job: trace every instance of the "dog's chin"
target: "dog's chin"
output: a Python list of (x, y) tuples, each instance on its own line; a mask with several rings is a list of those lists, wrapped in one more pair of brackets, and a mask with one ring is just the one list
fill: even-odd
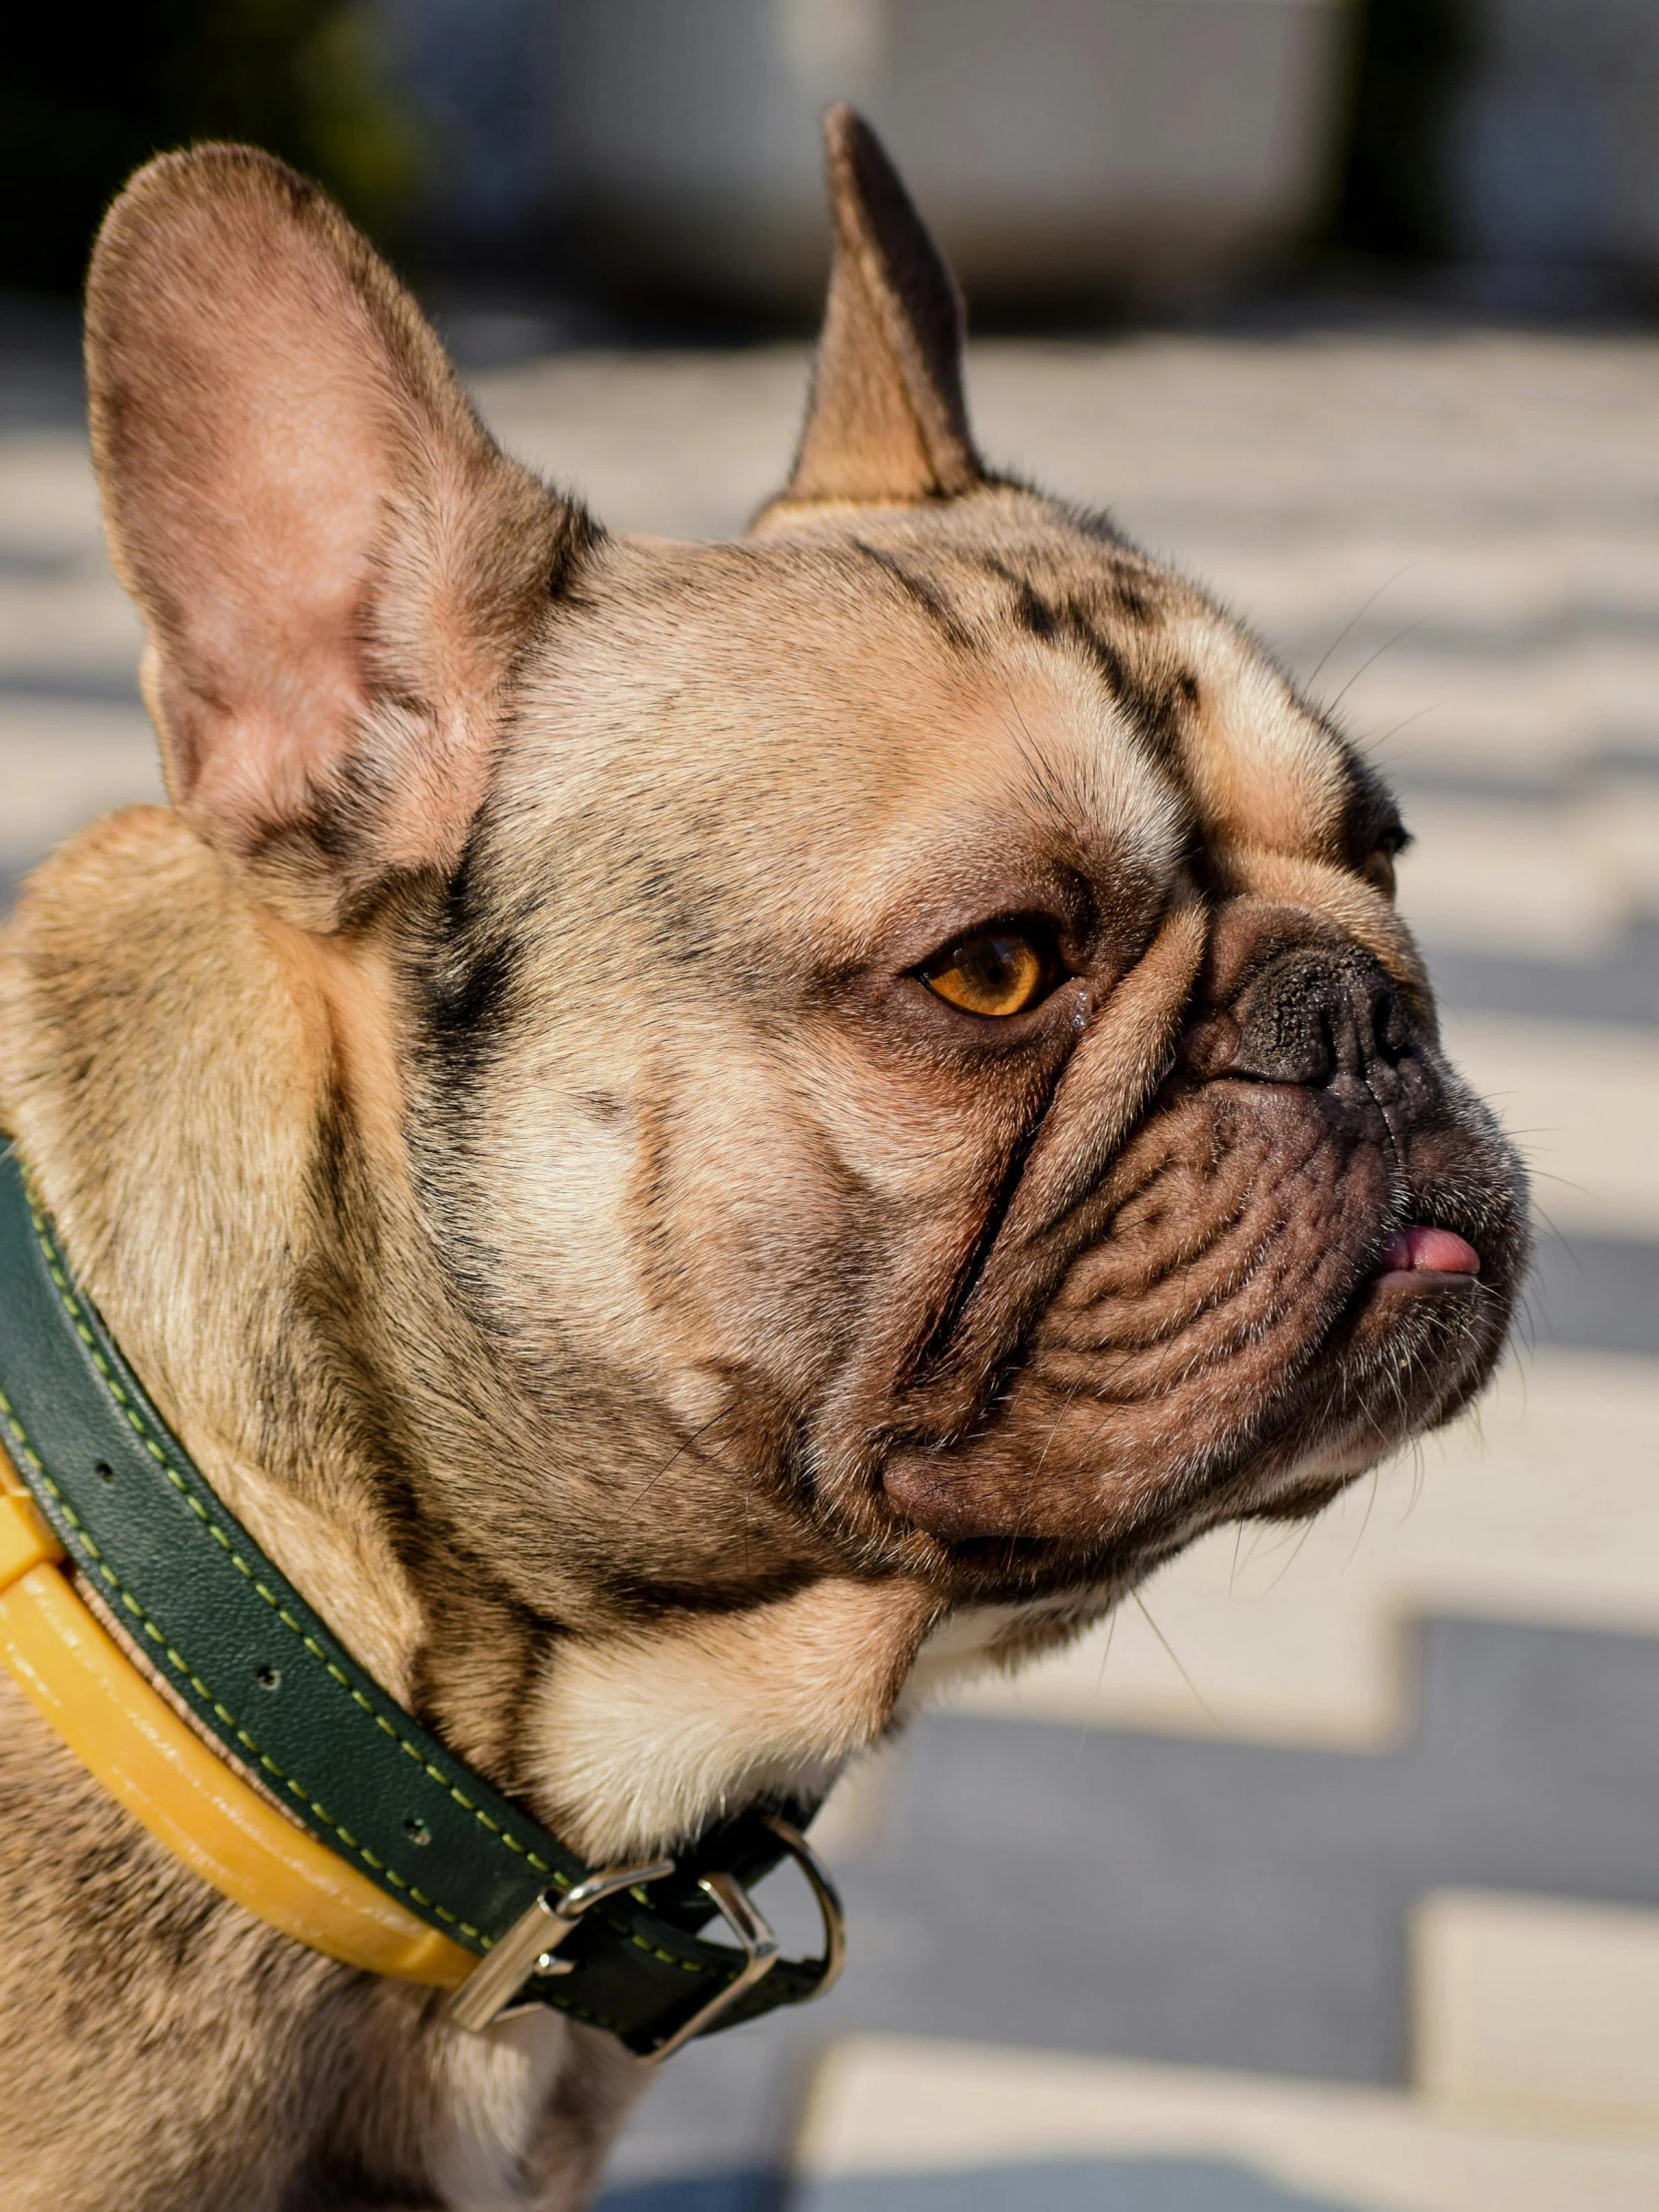
[[(1324, 1508), (1346, 1485), (1411, 1438), (1454, 1417), (1483, 1387), (1502, 1349), (1512, 1304), (1514, 1261), (1502, 1240), (1493, 1240), (1481, 1272), (1377, 1266), (1354, 1269), (1350, 1288), (1313, 1347), (1286, 1354), (1279, 1378), (1264, 1388), (1258, 1373), (1242, 1373), (1236, 1397), (1184, 1406), (1180, 1388), (1164, 1404), (1103, 1402), (1093, 1451), (1076, 1416), (1082, 1393), (1074, 1382), (1065, 1417), (1036, 1438), (1028, 1482), (1010, 1481), (1004, 1452), (987, 1480), (974, 1452), (900, 1448), (882, 1471), (882, 1498), (895, 1520), (935, 1545), (941, 1577), (977, 1598), (1134, 1582), (1206, 1529), (1231, 1519), (1302, 1519)], [(1114, 1465), (1113, 1432), (1138, 1414), (1137, 1466)], [(1143, 1445), (1148, 1426), (1166, 1445), (1155, 1474)]]

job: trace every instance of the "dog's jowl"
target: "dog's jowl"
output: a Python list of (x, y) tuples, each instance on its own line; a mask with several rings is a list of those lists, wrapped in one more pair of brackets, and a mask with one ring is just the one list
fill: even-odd
[[(1403, 828), (1381, 782), (1230, 617), (1095, 516), (991, 471), (967, 426), (955, 289), (877, 145), (844, 111), (828, 128), (835, 259), (806, 424), (791, 481), (736, 544), (626, 539), (496, 450), (408, 296), (326, 201), (259, 153), (207, 147), (143, 170), (106, 221), (87, 291), (92, 427), (113, 557), (147, 624), (145, 683), (173, 803), (102, 822), (39, 870), (0, 943), (0, 1123), (73, 1273), (196, 1468), (391, 1701), (586, 1863), (673, 1858), (753, 1808), (813, 1805), (841, 1766), (901, 1718), (912, 1666), (1005, 1664), (1076, 1633), (1194, 1535), (1228, 1518), (1307, 1515), (1394, 1446), (1464, 1406), (1499, 1357), (1525, 1255), (1525, 1195), (1515, 1156), (1442, 1056), (1424, 970), (1390, 895)], [(218, 1893), (128, 1811), (7, 1675), (0, 1677), (0, 2163), (10, 2212), (267, 2212), (308, 2204), (579, 2207), (643, 2071), (601, 2026), (545, 2006), (469, 2033), (441, 1989), (339, 1963)], [(177, 1712), (191, 1700), (91, 1574), (78, 1593)], [(251, 1758), (238, 1784), (274, 1811), (281, 1794)]]

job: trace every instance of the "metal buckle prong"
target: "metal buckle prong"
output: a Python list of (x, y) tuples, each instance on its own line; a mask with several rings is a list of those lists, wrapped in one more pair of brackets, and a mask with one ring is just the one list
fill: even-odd
[(588, 1910), (620, 1892), (660, 1880), (675, 1871), (672, 1858), (652, 1862), (607, 1869), (588, 1877), (561, 1895), (544, 1891), (518, 1920), (500, 1936), (449, 1998), (445, 2010), (447, 2018), (465, 2030), (480, 2033), (514, 2008), (513, 2001), (532, 1972), (550, 1975), (571, 1970), (572, 1963), (555, 1956)]
[[(448, 2000), (445, 2015), (458, 2026), (478, 2033), (519, 2008), (514, 2001), (531, 1973), (549, 1976), (573, 1969), (574, 1964), (555, 1955), (588, 1910), (622, 1891), (642, 1888), (675, 1872), (675, 1861), (667, 1859), (608, 1869), (587, 1878), (560, 1897), (546, 1891), (492, 1946)], [(720, 1914), (742, 1947), (743, 1961), (736, 1974), (658, 2045), (640, 2058), (653, 2066), (708, 2029), (774, 1966), (780, 1953), (777, 1936), (743, 1886), (732, 1873), (718, 1870), (700, 1878), (697, 1885)], [(838, 1976), (845, 1958), (844, 1919), (832, 1882), (798, 1829), (779, 1815), (763, 1815), (766, 1823), (804, 1874), (819, 1907), (824, 1933), (823, 1968), (816, 1993), (827, 1991)]]

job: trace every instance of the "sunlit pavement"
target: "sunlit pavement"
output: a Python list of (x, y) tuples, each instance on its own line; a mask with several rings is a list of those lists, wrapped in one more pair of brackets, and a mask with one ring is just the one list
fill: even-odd
[[(1633, 2207), (1659, 2203), (1659, 340), (1445, 332), (984, 347), (971, 372), (980, 442), (995, 460), (1096, 505), (1241, 608), (1394, 776), (1416, 836), (1400, 885), (1442, 983), (1452, 1044), (1534, 1161), (1547, 1232), (1523, 1350), (1482, 1414), (1358, 1490), (1311, 1532), (1211, 1539), (1170, 1568), (1111, 1629), (1018, 1683), (977, 1690), (849, 1780), (821, 1823), (852, 1909), (852, 1965), (825, 2006), (697, 2047), (664, 2072), (614, 2161), (614, 2212), (1291, 2212)], [(32, 384), (0, 435), (0, 877), (10, 880), (90, 814), (158, 791), (135, 675), (137, 628), (103, 561), (83, 443)], [(738, 529), (786, 468), (804, 382), (799, 352), (559, 357), (479, 378), (482, 404), (506, 444), (584, 494), (610, 524), (699, 537)]]

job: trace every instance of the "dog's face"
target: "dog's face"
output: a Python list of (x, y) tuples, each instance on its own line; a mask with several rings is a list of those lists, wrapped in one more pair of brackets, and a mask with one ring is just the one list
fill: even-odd
[[(1305, 1509), (1470, 1394), (1501, 1343), (1513, 1283), (1518, 1205), (1512, 1156), (1439, 1054), (1430, 994), (1387, 887), (1401, 828), (1386, 795), (1229, 621), (1167, 573), (1046, 500), (991, 487), (935, 512), (794, 521), (750, 549), (597, 548), (533, 665), (426, 983), (435, 1015), (414, 1117), (430, 1202), (465, 1259), (474, 1304), (529, 1388), (550, 1393), (571, 1363), (672, 1407), (687, 1455), (626, 1507), (614, 1540), (646, 1579), (787, 1576), (803, 1546), (922, 1571), (959, 1595), (1124, 1577), (1219, 1516)], [(1480, 1254), (1481, 1275), (1388, 1270), (1389, 1241), (1411, 1223), (1453, 1230)], [(689, 1526), (690, 1455), (718, 1476)]]
[(793, 483), (740, 544), (702, 548), (608, 538), (493, 451), (408, 302), (333, 215), (272, 164), (212, 152), (157, 166), (111, 221), (89, 294), (95, 425), (117, 556), (151, 624), (150, 684), (178, 805), (282, 927), (311, 932), (381, 976), (413, 1212), (471, 1365), (427, 1387), (425, 1510), (462, 1519), (517, 1605), (566, 1618), (575, 1600), (619, 1620), (777, 1599), (827, 1576), (918, 1586), (939, 1602), (1025, 1599), (1082, 1612), (1220, 1518), (1302, 1512), (1476, 1391), (1501, 1348), (1524, 1252), (1524, 1195), (1514, 1154), (1441, 1057), (1428, 983), (1390, 895), (1401, 825), (1378, 780), (1227, 615), (1094, 519), (982, 472), (966, 435), (950, 285), (873, 142), (844, 117), (830, 133), (838, 251), (812, 411)]

